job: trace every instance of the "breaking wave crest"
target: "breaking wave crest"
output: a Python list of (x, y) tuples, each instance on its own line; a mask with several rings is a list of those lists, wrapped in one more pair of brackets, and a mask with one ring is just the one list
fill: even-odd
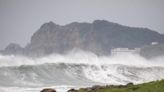
[(150, 81), (154, 80), (158, 80), (164, 78), (164, 63), (162, 62), (163, 58), (161, 57), (155, 59), (149, 60), (147, 60), (140, 56), (136, 55), (128, 54), (129, 55), (109, 56), (98, 56), (92, 53), (83, 52), (79, 52), (77, 53), (71, 53), (63, 55), (51, 55), (46, 57), (38, 58), (31, 58), (20, 56), (16, 56), (12, 55), (10, 56), (6, 56), (0, 55), (0, 86), (34, 86), (32, 87), (40, 86), (44, 86), (65, 85), (80, 85), (78, 86), (85, 85), (107, 84), (125, 84), (130, 82), (137, 83), (141, 83)]

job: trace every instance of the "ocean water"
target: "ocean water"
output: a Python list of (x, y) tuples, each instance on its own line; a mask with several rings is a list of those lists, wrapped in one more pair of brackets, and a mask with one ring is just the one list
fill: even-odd
[(0, 55), (0, 92), (38, 92), (44, 88), (53, 88), (57, 90), (57, 92), (65, 92), (70, 89), (73, 88), (77, 89), (83, 87), (89, 87), (95, 85), (120, 85), (120, 84), (124, 85), (130, 82), (132, 82), (136, 84), (141, 83), (147, 82), (155, 80), (159, 80), (164, 78), (164, 61), (163, 63), (164, 58), (163, 57), (159, 57), (151, 60), (147, 60), (142, 57), (138, 55), (131, 55), (133, 54), (115, 56), (111, 57), (112, 56), (96, 56), (95, 54), (86, 52), (79, 52), (75, 53), (70, 53), (63, 55), (52, 55), (40, 58), (31, 58), (27, 57), (10, 55), (11, 56), (6, 56)]

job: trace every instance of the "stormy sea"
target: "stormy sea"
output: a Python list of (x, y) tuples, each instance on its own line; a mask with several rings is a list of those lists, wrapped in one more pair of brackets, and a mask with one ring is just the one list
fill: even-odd
[(131, 54), (112, 56), (98, 56), (92, 53), (86, 52), (73, 52), (66, 54), (62, 55), (58, 54), (54, 54), (49, 56), (38, 58), (32, 58), (21, 56), (7, 55), (9, 56), (0, 55), (0, 92), (38, 92), (44, 88), (45, 88), (49, 87), (54, 88), (59, 92), (65, 92), (70, 89), (73, 88), (77, 89), (83, 87), (89, 87), (95, 85), (124, 85), (130, 82), (137, 84), (151, 81), (155, 80), (159, 80), (164, 78), (164, 62), (161, 62), (164, 58), (160, 57), (149, 60), (146, 59), (138, 55)]

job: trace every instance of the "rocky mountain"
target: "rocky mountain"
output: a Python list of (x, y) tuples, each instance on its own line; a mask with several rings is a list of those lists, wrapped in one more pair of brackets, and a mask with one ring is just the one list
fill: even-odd
[(4, 49), (5, 50), (0, 51), (2, 54), (13, 54), (20, 55), (25, 54), (23, 52), (24, 48), (22, 48), (19, 44), (11, 43)]
[(164, 56), (164, 44), (155, 44), (157, 45), (153, 45), (145, 46), (141, 48), (141, 53), (140, 51), (141, 56), (144, 56), (146, 58), (150, 58), (148, 59), (155, 57), (157, 57)]
[(71, 50), (74, 49), (78, 49), (92, 52), (98, 55), (109, 55), (112, 48), (140, 48), (146, 45), (149, 45), (153, 42), (164, 43), (164, 34), (159, 34), (159, 33), (146, 28), (138, 28), (125, 26), (115, 23), (110, 22), (103, 20), (96, 20), (92, 23), (82, 23), (74, 22), (63, 26), (56, 24), (52, 22), (49, 22), (42, 25), (39, 30), (34, 33), (31, 38), (31, 42), (23, 49), (24, 55), (33, 56), (41, 56), (48, 55), (54, 53), (66, 53)]

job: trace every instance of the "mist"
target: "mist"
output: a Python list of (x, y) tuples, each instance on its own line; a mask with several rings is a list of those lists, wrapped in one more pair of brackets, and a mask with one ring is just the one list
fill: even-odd
[(91, 52), (79, 51), (74, 52), (70, 51), (69, 53), (65, 54), (53, 54), (51, 55), (38, 58), (33, 58), (24, 56), (6, 55), (0, 55), (0, 67), (14, 66), (31, 65), (39, 65), (49, 63), (58, 63), (75, 64), (82, 64), (97, 65), (97, 66), (101, 65), (105, 65), (105, 64), (109, 65), (118, 64), (131, 66), (142, 67), (153, 67), (157, 66), (164, 67), (164, 61), (163, 63), (164, 57), (162, 56), (150, 59), (147, 59), (137, 54), (121, 54), (114, 56), (98, 56), (95, 54)]
[(34, 58), (22, 56), (8, 55), (9, 56), (0, 55), (0, 79), (1, 77), (0, 86), (0, 90), (3, 92), (7, 92), (12, 89), (18, 92), (27, 91), (33, 92), (37, 92), (44, 87), (51, 87), (57, 89), (58, 92), (66, 92), (67, 89), (74, 88), (89, 87), (95, 85), (125, 85), (130, 82), (137, 84), (163, 79), (164, 77), (164, 62), (163, 64), (164, 57), (160, 57), (149, 60), (146, 59), (138, 55), (134, 54), (126, 54), (114, 56), (98, 56), (93, 53), (89, 52), (79, 51), (73, 52), (75, 51), (71, 51), (66, 54), (54, 54), (47, 56), (39, 58)]

